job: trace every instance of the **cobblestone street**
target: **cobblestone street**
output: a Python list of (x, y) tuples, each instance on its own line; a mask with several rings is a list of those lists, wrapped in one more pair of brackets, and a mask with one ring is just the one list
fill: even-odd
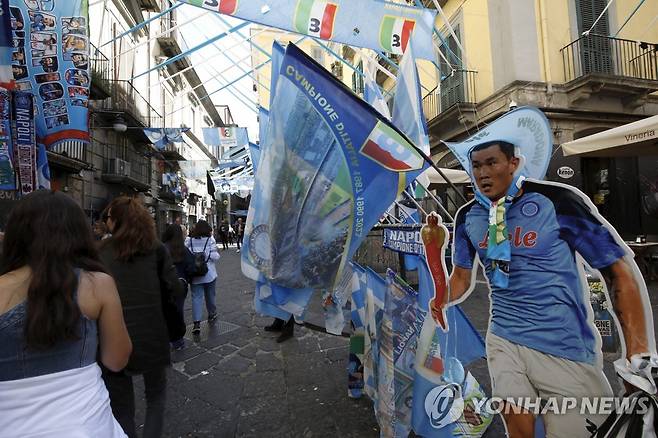
[[(280, 344), (275, 343), (276, 335), (262, 330), (272, 320), (257, 315), (253, 309), (254, 283), (243, 276), (240, 270), (239, 254), (233, 248), (221, 252), (217, 293), (220, 320), (212, 326), (203, 323), (201, 335), (194, 338), (188, 325), (188, 348), (171, 354), (174, 363), (169, 375), (168, 406), (165, 427), (166, 437), (378, 437), (379, 433), (371, 402), (367, 397), (357, 400), (347, 398), (347, 374), (348, 338), (328, 335), (299, 325), (295, 326), (295, 338)], [(489, 319), (489, 302), (484, 284), (479, 282), (478, 287), (464, 304), (463, 308), (477, 329), (484, 335)], [(469, 369), (490, 394), (490, 383), (485, 359), (480, 359)], [(502, 422), (497, 417), (485, 436), (491, 438), (504, 437)], [(138, 425), (143, 421), (144, 402), (139, 381), (137, 387)], [(618, 385), (613, 377), (610, 358), (606, 357), (605, 370), (615, 390)], [(322, 316), (312, 307), (308, 320), (317, 323), (322, 323)], [(186, 321), (190, 323), (190, 299), (188, 295)]]

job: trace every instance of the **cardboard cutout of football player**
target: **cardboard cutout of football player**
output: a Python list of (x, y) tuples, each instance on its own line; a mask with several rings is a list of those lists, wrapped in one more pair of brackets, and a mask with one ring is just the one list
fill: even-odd
[(575, 188), (564, 184), (543, 181), (552, 149), (552, 133), (545, 115), (535, 108), (523, 107), (506, 114), (464, 142), (447, 144), (471, 176), (476, 192), (475, 198), (460, 208), (455, 217), (453, 247), (453, 270), (450, 277), (448, 294), (438, 294), (430, 302), (433, 318), (444, 328), (444, 308), (465, 300), (475, 287), (476, 259), (488, 278), (491, 302), (489, 328), (487, 335), (487, 357), (494, 396), (507, 400), (503, 415), (510, 438), (532, 437), (538, 405), (532, 403), (539, 399), (544, 403), (552, 399), (561, 404), (565, 398), (575, 398), (580, 403), (565, 412), (540, 411), (548, 437), (588, 437), (605, 419), (606, 415), (581, 411), (582, 398), (611, 397), (613, 392), (602, 370), (601, 338), (594, 324), (583, 263), (599, 271), (611, 287), (606, 297), (614, 309), (616, 323), (622, 330), (621, 344), (622, 358), (614, 364), (620, 373), (638, 378), (641, 356), (650, 356), (657, 365), (652, 313), (645, 283), (629, 249), (612, 226), (602, 217), (587, 196)]

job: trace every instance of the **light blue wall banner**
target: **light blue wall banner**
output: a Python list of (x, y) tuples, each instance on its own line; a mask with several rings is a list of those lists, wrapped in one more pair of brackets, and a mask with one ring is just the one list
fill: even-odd
[(399, 55), (403, 54), (411, 41), (418, 57), (434, 61), (435, 55), (432, 40), (432, 31), (436, 14), (434, 10), (372, 0), (278, 0), (274, 2), (265, 0), (178, 0), (206, 9), (263, 25), (322, 39)]
[(49, 148), (62, 141), (78, 140), (85, 143), (89, 143), (88, 120), (88, 107), (90, 80), (89, 65), (90, 44), (88, 34), (88, 0), (51, 0), (33, 1), (11, 0), (10, 7), (14, 51), (12, 55), (12, 67), (16, 90), (31, 91), (35, 97), (36, 131), (37, 141)]

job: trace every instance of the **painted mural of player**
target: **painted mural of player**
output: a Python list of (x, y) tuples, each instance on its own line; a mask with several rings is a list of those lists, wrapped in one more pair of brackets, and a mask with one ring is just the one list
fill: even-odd
[[(475, 287), (476, 258), (485, 270), (490, 289), (491, 314), (487, 336), (487, 359), (492, 382), (493, 396), (509, 400), (529, 396), (529, 400), (570, 397), (574, 398), (612, 396), (612, 390), (602, 370), (601, 339), (595, 327), (582, 261), (601, 272), (611, 286), (610, 295), (623, 332), (622, 361), (636, 355), (656, 354), (652, 315), (645, 284), (629, 250), (617, 233), (582, 192), (568, 185), (523, 178), (528, 165), (540, 163), (536, 175), (543, 176), (550, 158), (552, 133), (543, 113), (529, 108), (519, 108), (520, 113), (511, 112), (462, 143), (449, 145), (471, 175), (476, 189), (476, 198), (460, 208), (455, 218), (453, 248), (453, 269), (450, 279), (449, 302), (453, 304), (463, 301)], [(591, 437), (592, 431), (605, 420), (605, 415), (581, 415), (579, 406), (564, 413), (542, 415), (548, 437)], [(528, 405), (519, 406), (508, 401), (509, 410), (502, 413), (511, 438), (534, 436), (535, 407)], [(434, 317), (446, 302), (436, 299), (432, 306)]]

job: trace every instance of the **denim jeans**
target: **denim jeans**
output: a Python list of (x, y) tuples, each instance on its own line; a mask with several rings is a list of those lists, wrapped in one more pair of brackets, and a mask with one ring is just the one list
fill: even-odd
[[(133, 383), (133, 377), (122, 372), (115, 373), (103, 368), (103, 378), (109, 394), (111, 407), (114, 416), (129, 438), (136, 438), (135, 407)], [(151, 370), (143, 373), (146, 403), (146, 413), (143, 434), (143, 438), (158, 438), (162, 436), (166, 399), (166, 367)]]
[(206, 308), (209, 316), (216, 313), (215, 295), (216, 293), (215, 288), (216, 280), (208, 283), (194, 284), (191, 285), (192, 297), (192, 306), (193, 322), (199, 322), (202, 318), (202, 308), (204, 297), (205, 297)]

